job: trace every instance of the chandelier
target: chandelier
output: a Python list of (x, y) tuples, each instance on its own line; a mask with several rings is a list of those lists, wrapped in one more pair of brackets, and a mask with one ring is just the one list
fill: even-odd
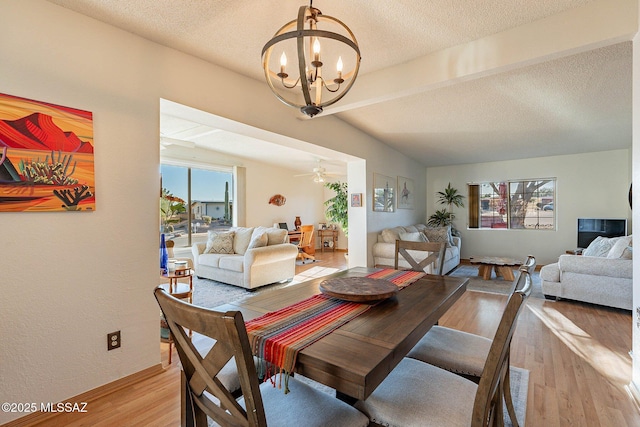
[[(298, 109), (307, 116), (313, 117), (322, 112), (323, 108), (339, 101), (351, 88), (357, 76), (361, 59), (358, 45), (354, 35), (348, 27), (338, 19), (322, 14), (320, 10), (313, 7), (311, 1), (309, 6), (300, 6), (296, 20), (291, 21), (278, 30), (272, 39), (265, 44), (262, 51), (263, 66), (266, 79), (272, 91), (285, 104)], [(288, 66), (289, 60), (296, 61)]]

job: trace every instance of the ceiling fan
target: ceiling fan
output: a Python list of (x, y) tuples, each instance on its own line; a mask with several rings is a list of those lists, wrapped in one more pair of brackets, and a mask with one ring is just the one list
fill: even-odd
[(320, 158), (317, 161), (317, 166), (313, 168), (312, 172), (303, 174), (294, 175), (295, 177), (308, 176), (312, 176), (313, 182), (318, 183), (324, 183), (329, 176), (338, 175), (336, 174), (328, 173), (324, 167), (322, 167)]

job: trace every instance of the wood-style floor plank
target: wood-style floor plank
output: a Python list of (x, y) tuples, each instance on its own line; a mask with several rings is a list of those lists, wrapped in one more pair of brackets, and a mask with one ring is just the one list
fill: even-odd
[[(556, 302), (530, 298), (519, 320), (512, 344), (512, 365), (530, 370), (526, 419), (526, 427), (582, 426), (625, 427), (640, 426), (640, 415), (625, 388), (631, 381), (631, 334), (632, 318), (630, 312), (605, 308), (587, 304), (565, 301)], [(180, 382), (178, 357), (174, 349), (173, 364), (167, 365), (168, 344), (161, 344), (162, 360), (166, 368), (163, 373), (119, 391), (89, 404), (88, 413), (64, 415), (45, 425), (68, 426), (178, 426), (180, 421), (179, 386)], [(500, 295), (468, 291), (441, 319), (440, 324), (489, 337), (495, 332), (506, 298)], [(316, 266), (344, 268), (343, 252), (316, 254), (323, 262), (301, 266), (299, 270)]]

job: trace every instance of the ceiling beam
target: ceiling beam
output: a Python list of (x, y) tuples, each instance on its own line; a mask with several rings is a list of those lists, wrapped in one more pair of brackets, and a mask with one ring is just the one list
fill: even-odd
[(349, 94), (338, 103), (326, 108), (321, 116), (339, 113), (452, 85), (460, 82), (489, 76), (622, 42), (632, 40), (638, 29), (638, 0), (598, 0), (582, 6), (524, 25), (460, 45), (438, 51), (412, 61), (358, 77)]

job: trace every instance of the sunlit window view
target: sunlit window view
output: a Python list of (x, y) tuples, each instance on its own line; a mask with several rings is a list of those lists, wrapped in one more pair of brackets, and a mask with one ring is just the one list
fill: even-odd
[(495, 182), (488, 182), (468, 185), (469, 195), (469, 228), (555, 230), (555, 179), (539, 179), (537, 180), (530, 180)]
[(172, 240), (176, 248), (189, 247), (194, 243), (207, 242), (207, 232), (212, 229), (224, 230), (232, 226), (233, 210), (233, 174), (231, 170), (209, 170), (169, 165), (161, 165), (162, 189), (160, 200), (160, 232), (165, 234), (165, 240)]

